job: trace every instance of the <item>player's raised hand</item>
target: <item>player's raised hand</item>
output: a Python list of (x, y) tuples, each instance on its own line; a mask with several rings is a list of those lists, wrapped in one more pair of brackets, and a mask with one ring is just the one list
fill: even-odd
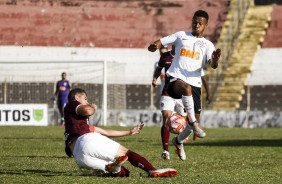
[(221, 55), (221, 49), (216, 49), (212, 54), (212, 60), (217, 61), (218, 61)]
[(136, 126), (131, 129), (130, 130), (130, 135), (134, 135), (139, 133), (142, 128), (143, 128), (144, 124), (143, 122), (140, 123), (136, 125)]
[(221, 49), (215, 49), (217, 50), (213, 51), (210, 62), (210, 66), (214, 69), (216, 69), (218, 66), (218, 61), (221, 55)]

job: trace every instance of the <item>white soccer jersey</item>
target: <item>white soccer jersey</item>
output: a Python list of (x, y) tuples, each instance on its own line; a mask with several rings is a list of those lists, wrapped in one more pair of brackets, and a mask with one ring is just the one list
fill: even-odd
[(168, 75), (173, 77), (178, 78), (193, 86), (197, 87), (201, 87), (202, 83), (201, 78), (201, 73), (202, 69), (205, 65), (210, 58), (211, 60), (212, 54), (215, 49), (214, 45), (208, 40), (203, 37), (201, 38), (194, 37), (191, 32), (180, 31), (160, 39), (161, 43), (165, 46), (170, 45), (175, 45), (175, 56), (173, 61), (170, 67), (167, 72)]

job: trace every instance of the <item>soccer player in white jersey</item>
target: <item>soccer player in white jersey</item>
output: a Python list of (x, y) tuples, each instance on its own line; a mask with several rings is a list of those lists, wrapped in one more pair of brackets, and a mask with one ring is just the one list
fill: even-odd
[[(162, 158), (166, 160), (170, 160), (169, 147), (169, 143), (170, 133), (166, 125), (167, 118), (175, 112), (182, 115), (182, 116), (186, 116), (188, 114), (184, 111), (184, 107), (181, 99), (175, 99), (169, 96), (166, 88), (163, 88), (161, 94), (160, 105), (160, 109), (162, 113), (163, 121), (161, 129), (161, 137), (163, 149)], [(157, 86), (157, 80), (162, 73), (162, 70), (165, 69), (165, 73), (169, 68), (173, 60), (175, 54), (174, 45), (171, 50), (162, 54), (156, 67), (154, 73), (152, 82), (152, 86), (155, 87)], [(201, 106), (201, 88), (192, 86), (192, 96), (193, 96), (195, 116), (198, 122), (200, 123), (199, 118), (200, 120)], [(207, 94), (206, 99), (208, 104), (212, 101), (210, 91), (208, 86), (208, 82), (204, 75), (205, 75), (203, 69), (200, 76)], [(167, 77), (165, 74), (165, 84), (169, 82)], [(196, 140), (197, 137), (194, 133), (193, 140)], [(189, 140), (187, 136), (185, 143), (188, 143)], [(184, 159), (184, 157), (180, 159)]]
[[(175, 56), (171, 66), (166, 73), (169, 77), (170, 81), (167, 87), (169, 95), (174, 98), (181, 98), (187, 114), (187, 118), (195, 133), (198, 137), (202, 138), (206, 136), (206, 133), (200, 128), (199, 124), (196, 120), (195, 116), (191, 85), (197, 87), (201, 87), (202, 83), (201, 78), (201, 69), (208, 63), (213, 69), (217, 68), (219, 59), (221, 54), (221, 49), (215, 49), (214, 45), (208, 40), (203, 37), (204, 32), (208, 24), (209, 17), (206, 11), (199, 10), (194, 13), (192, 20), (192, 32), (180, 31), (160, 39), (151, 44), (148, 48), (149, 51), (153, 52), (162, 46), (175, 45)], [(180, 133), (173, 141), (173, 142), (177, 149), (178, 156), (181, 158), (186, 158), (185, 152), (183, 146), (183, 142), (187, 136), (189, 136), (191, 132), (190, 126), (187, 126), (185, 130)]]

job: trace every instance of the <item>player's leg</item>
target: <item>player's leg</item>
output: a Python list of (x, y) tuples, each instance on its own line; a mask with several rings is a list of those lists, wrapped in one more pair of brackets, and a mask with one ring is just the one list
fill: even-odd
[[(191, 127), (192, 126), (194, 133), (196, 133), (197, 136), (202, 138), (206, 136), (206, 133), (200, 128), (198, 122), (197, 124), (195, 115), (194, 106), (194, 102), (192, 94), (192, 87), (188, 84), (183, 81), (178, 79), (174, 83), (173, 82), (171, 87), (173, 91), (174, 92), (178, 95), (181, 95), (182, 93), (182, 101), (184, 106), (187, 113), (187, 118), (190, 123)], [(182, 143), (185, 139), (191, 132), (190, 128), (188, 125), (185, 130), (180, 133), (178, 137), (176, 142)]]
[[(169, 95), (173, 97), (174, 98), (182, 98), (182, 102), (185, 109), (187, 113), (187, 119), (194, 131), (198, 136), (199, 137), (205, 137), (206, 134), (205, 133), (202, 129), (200, 129), (198, 124), (196, 121), (194, 106), (194, 102), (192, 94), (192, 88), (190, 85), (183, 81), (179, 79), (173, 79), (173, 83), (172, 81), (168, 86), (168, 89)], [(184, 130), (178, 137), (177, 141), (180, 143), (182, 143), (185, 139), (191, 132), (191, 130)], [(187, 128), (188, 129), (189, 129), (188, 125)]]
[[(195, 113), (195, 114), (197, 121), (198, 122), (200, 127), (201, 127), (200, 124), (200, 113)], [(193, 141), (197, 140), (197, 136), (194, 132), (193, 137)]]
[[(182, 99), (175, 99), (175, 103), (176, 101), (174, 111), (177, 113), (182, 115), (183, 116), (187, 117), (187, 114), (182, 102)], [(189, 135), (184, 141), (184, 143), (188, 143), (189, 141)], [(196, 118), (197, 120), (197, 117)]]
[(166, 125), (167, 118), (171, 115), (174, 109), (175, 104), (175, 100), (172, 98), (168, 96), (162, 96), (160, 100), (160, 109), (162, 113), (163, 121), (161, 129), (161, 136), (163, 148), (162, 157), (163, 159), (168, 160), (170, 159), (169, 150), (169, 143), (170, 133)]
[(98, 133), (89, 133), (87, 134), (83, 134), (85, 135), (79, 137), (76, 142), (74, 147), (73, 154), (77, 164), (81, 167), (90, 169), (99, 170), (100, 170), (106, 173), (108, 172), (115, 173), (119, 173), (121, 170), (121, 163), (119, 166), (114, 168), (110, 171), (107, 170), (106, 166), (116, 161), (118, 150), (119, 152), (120, 144)]
[(58, 100), (58, 108), (60, 115), (60, 121), (59, 124), (61, 128), (64, 124), (64, 104), (65, 104), (63, 100), (59, 99)]
[(128, 177), (130, 172), (126, 168), (122, 166), (128, 159), (128, 156), (126, 154), (128, 150), (128, 149), (120, 145), (118, 149), (117, 153), (115, 157), (115, 160), (111, 163), (107, 164), (105, 167), (106, 171), (110, 172), (111, 174), (111, 176), (126, 177)]
[(178, 171), (174, 169), (171, 168), (157, 169), (151, 164), (148, 160), (137, 153), (134, 152), (130, 150), (128, 150), (126, 154), (127, 157), (128, 155), (128, 161), (134, 166), (140, 168), (146, 172), (147, 172), (150, 177), (165, 177), (176, 176), (178, 175)]
[[(194, 99), (190, 100), (188, 99), (192, 98), (191, 86), (181, 80), (177, 79), (171, 79), (169, 84), (167, 90), (170, 96), (175, 99), (181, 99), (182, 97), (182, 102), (185, 109), (187, 113), (187, 118), (188, 120), (195, 119), (194, 117), (193, 119), (194, 112), (192, 111), (190, 106), (194, 107), (193, 100)], [(186, 156), (185, 151), (183, 145), (184, 140), (186, 139), (191, 132), (191, 129), (188, 128), (191, 126), (186, 126), (186, 128), (178, 135), (175, 138), (174, 137), (172, 141), (176, 148), (176, 151), (178, 155), (181, 160), (186, 160)]]
[[(202, 129), (200, 125), (200, 114), (202, 109), (201, 98), (201, 88), (193, 86), (191, 86), (192, 88), (192, 92), (194, 103), (194, 107), (195, 115), (197, 122), (198, 124), (199, 122), (199, 127)], [(194, 133), (193, 136), (193, 140), (196, 140), (197, 138), (197, 134)]]
[(149, 174), (149, 176), (154, 177), (160, 177), (175, 176), (178, 174), (177, 170), (169, 168), (161, 169), (157, 169), (145, 158), (137, 153), (122, 146), (120, 146), (116, 157), (119, 158), (124, 157), (122, 156), (127, 156), (127, 160), (134, 166), (139, 168), (143, 170)]
[(169, 94), (174, 96), (171, 97), (178, 99), (181, 98), (185, 109), (187, 113), (187, 115), (189, 122), (195, 122), (196, 120), (194, 110), (194, 103), (192, 95), (192, 89), (190, 85), (179, 79), (178, 79), (173, 82), (169, 84), (168, 89)]

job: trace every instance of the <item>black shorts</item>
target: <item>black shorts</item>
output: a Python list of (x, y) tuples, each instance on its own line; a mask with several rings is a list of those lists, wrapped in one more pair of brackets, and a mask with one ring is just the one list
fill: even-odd
[(196, 114), (200, 114), (201, 112), (201, 88), (190, 85), (192, 89), (192, 95), (194, 103), (194, 110)]
[[(190, 85), (192, 89), (192, 95), (194, 103), (194, 109), (195, 113), (200, 114), (201, 110), (201, 88)], [(175, 99), (180, 99), (183, 97), (178, 95), (173, 92), (173, 88), (172, 87), (174, 82), (177, 82), (175, 81), (180, 79), (172, 78), (169, 79), (173, 79), (168, 82), (169, 83), (166, 83), (165, 87), (169, 96)]]

